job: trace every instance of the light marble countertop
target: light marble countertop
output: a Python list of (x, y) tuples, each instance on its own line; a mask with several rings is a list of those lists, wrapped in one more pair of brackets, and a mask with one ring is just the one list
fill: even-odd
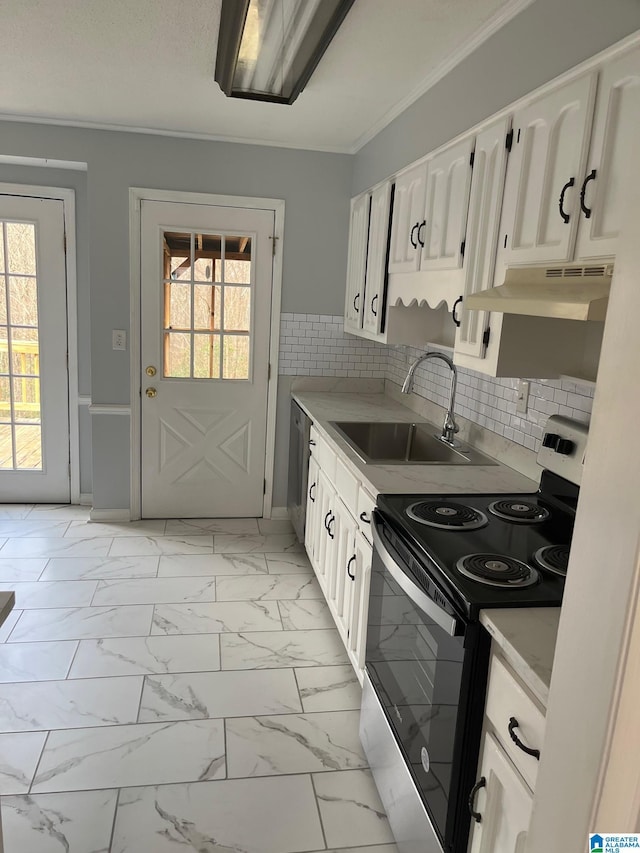
[[(374, 497), (380, 493), (418, 493), (422, 494), (535, 492), (538, 486), (536, 482), (501, 463), (490, 466), (450, 465), (374, 465), (364, 463), (331, 425), (330, 421), (376, 421), (429, 422), (385, 394), (302, 392), (294, 392), (293, 397), (311, 418), (319, 432), (336, 445), (352, 471)], [(439, 432), (439, 427), (434, 424), (434, 431)]]
[(0, 592), (0, 626), (2, 625), (13, 609), (15, 602), (15, 592)]
[(557, 608), (520, 608), (488, 609), (481, 612), (480, 622), (488, 631), (510, 665), (546, 709), (547, 704), (561, 608)]

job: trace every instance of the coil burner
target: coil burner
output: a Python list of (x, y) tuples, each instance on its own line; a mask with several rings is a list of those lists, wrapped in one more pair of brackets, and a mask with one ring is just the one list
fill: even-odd
[(466, 505), (447, 501), (421, 501), (411, 504), (406, 510), (407, 516), (418, 523), (437, 528), (457, 531), (478, 529), (488, 524), (487, 516), (482, 512)]
[(527, 587), (537, 583), (539, 579), (539, 574), (536, 569), (516, 559), (504, 555), (486, 554), (472, 554), (460, 558), (456, 564), (456, 568), (464, 575), (473, 580), (490, 586), (507, 588)]

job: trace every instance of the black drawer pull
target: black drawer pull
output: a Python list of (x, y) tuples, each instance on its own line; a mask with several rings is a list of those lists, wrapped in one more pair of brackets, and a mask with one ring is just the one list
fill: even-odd
[(475, 798), (478, 791), (482, 788), (486, 786), (486, 780), (483, 775), (476, 783), (471, 790), (468, 801), (468, 807), (471, 817), (479, 824), (482, 820), (482, 815), (478, 812), (475, 811)]
[(329, 510), (326, 515), (325, 518), (324, 522), (324, 526), (328, 533), (328, 528), (329, 520), (332, 514), (331, 510)]
[(328, 523), (327, 530), (329, 537), (333, 540), (335, 535), (331, 527), (335, 521), (335, 517), (336, 516), (331, 513), (330, 512), (331, 516)]
[(309, 489), (309, 497), (312, 502), (315, 502), (316, 498), (315, 499), (315, 494), (313, 493), (316, 487), (316, 482), (312, 483)]
[(359, 305), (360, 293), (357, 293), (354, 298), (353, 303), (354, 310), (358, 313), (359, 313)]
[(367, 517), (367, 515), (364, 511), (360, 513), (359, 517), (362, 522), (370, 525), (371, 521), (369, 517)]
[(596, 169), (593, 169), (585, 178), (580, 193), (580, 203), (582, 211), (587, 219), (591, 217), (592, 209), (586, 207), (585, 202), (585, 195), (588, 183), (596, 178), (597, 174)]
[(355, 574), (351, 574), (350, 568), (352, 564), (356, 559), (356, 555), (353, 555), (349, 560), (347, 566), (347, 573), (349, 577), (352, 581), (355, 581)]
[(378, 299), (378, 294), (375, 294), (372, 299), (371, 302), (371, 312), (375, 318), (376, 316), (377, 318), (377, 312), (375, 308), (374, 307), (375, 304)]
[(416, 223), (411, 230), (410, 236), (410, 240), (411, 244), (414, 249), (417, 249), (418, 243), (414, 241), (414, 233), (419, 227), (419, 223)]
[(309, 446), (316, 446), (316, 441), (312, 439), (310, 439), (309, 442)]
[(510, 719), (508, 727), (509, 734), (513, 742), (524, 752), (539, 761), (540, 759), (540, 750), (527, 747), (519, 738), (514, 731), (519, 725), (519, 724), (516, 718), (512, 716)]
[(457, 328), (461, 326), (461, 322), (458, 318), (456, 313), (456, 309), (459, 303), (463, 302), (463, 297), (461, 294), (454, 303), (451, 313), (453, 321)]
[(564, 209), (564, 199), (566, 191), (570, 188), (574, 186), (575, 180), (572, 176), (562, 188), (559, 200), (559, 213), (565, 224), (568, 224), (570, 220), (570, 214), (566, 213)]
[(422, 229), (426, 227), (426, 220), (423, 220), (423, 222), (419, 224), (417, 238), (418, 242), (423, 249), (425, 245), (424, 241), (421, 237), (421, 233)]

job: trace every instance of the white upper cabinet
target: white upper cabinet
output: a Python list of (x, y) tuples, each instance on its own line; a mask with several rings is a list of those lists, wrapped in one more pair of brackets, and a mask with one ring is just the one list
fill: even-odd
[(419, 165), (406, 170), (397, 177), (395, 182), (394, 203), (389, 259), (389, 273), (403, 273), (415, 271), (420, 267), (420, 257), (418, 232), (424, 220), (425, 204), (425, 191), (427, 176), (427, 164), (423, 162)]
[(369, 236), (366, 267), (364, 298), (362, 309), (364, 329), (374, 335), (379, 335), (384, 329), (386, 299), (385, 294), (388, 238), (391, 194), (391, 183), (387, 182), (372, 192), (369, 226)]
[(431, 271), (462, 269), (473, 161), (472, 156), (475, 138), (473, 134), (454, 145), (446, 147), (427, 162), (427, 172), (425, 214), (417, 230), (417, 240), (421, 247), (420, 270)]
[(362, 327), (362, 310), (364, 303), (364, 291), (369, 229), (369, 221), (371, 198), (371, 194), (367, 192), (353, 199), (351, 203), (351, 208), (345, 306), (345, 331), (357, 332)]
[(506, 265), (567, 262), (572, 259), (580, 213), (580, 184), (585, 171), (597, 75), (592, 73), (563, 85), (517, 111), (513, 118), (514, 140), (506, 178), (498, 260)]
[(629, 172), (629, 165), (638, 154), (633, 148), (633, 140), (640, 125), (640, 48), (636, 48), (606, 63), (600, 72), (590, 153), (580, 187), (580, 226), (575, 254), (577, 260), (615, 256), (623, 211), (623, 195)]
[(490, 314), (486, 311), (464, 310), (464, 297), (489, 288), (493, 284), (496, 242), (498, 237), (507, 159), (512, 137), (509, 133), (511, 118), (504, 118), (495, 122), (478, 134), (476, 139), (466, 235), (466, 265), (463, 291), (460, 304), (456, 305), (455, 316), (459, 323), (456, 333), (455, 352), (478, 358), (483, 356), (487, 343), (487, 332)]

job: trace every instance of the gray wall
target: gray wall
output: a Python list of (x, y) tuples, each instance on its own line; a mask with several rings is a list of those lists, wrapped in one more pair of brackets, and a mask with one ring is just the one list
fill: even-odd
[[(89, 248), (91, 393), (94, 404), (129, 404), (129, 354), (111, 350), (111, 329), (129, 327), (129, 225), (128, 190), (130, 186), (246, 196), (281, 198), (286, 201), (282, 310), (334, 314), (342, 311), (346, 261), (352, 156), (155, 136), (0, 121), (0, 154), (79, 161), (88, 163), (84, 244)], [(102, 415), (94, 417), (92, 457), (94, 507), (98, 509), (124, 508), (129, 506), (129, 480), (122, 462), (130, 457), (126, 418)], [(37, 182), (54, 185), (61, 176), (39, 168)], [(89, 296), (84, 281), (82, 300)]]
[(352, 190), (354, 195), (383, 179), (572, 67), (640, 28), (640, 2), (636, 0), (537, 0), (483, 44), (361, 149), (355, 157)]

